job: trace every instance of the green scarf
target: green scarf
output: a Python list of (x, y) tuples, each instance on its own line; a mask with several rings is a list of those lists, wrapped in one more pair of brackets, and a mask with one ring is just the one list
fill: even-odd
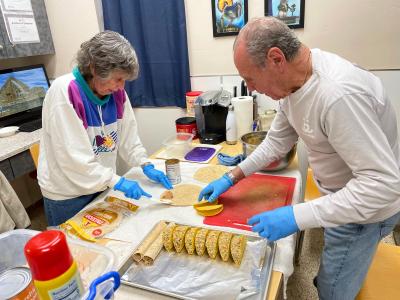
[(92, 102), (97, 105), (101, 106), (105, 104), (109, 101), (110, 97), (110, 95), (106, 95), (103, 100), (101, 99), (95, 95), (90, 87), (81, 74), (78, 68), (79, 67), (74, 67), (72, 71), (72, 73), (88, 98)]

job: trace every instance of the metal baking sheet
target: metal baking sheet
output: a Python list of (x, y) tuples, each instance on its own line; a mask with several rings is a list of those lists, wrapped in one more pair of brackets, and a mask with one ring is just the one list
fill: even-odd
[(186, 225), (194, 227), (205, 228), (247, 235), (247, 244), (245, 256), (239, 269), (231, 262), (224, 262), (219, 258), (213, 260), (205, 256), (190, 255), (182, 253), (169, 253), (163, 249), (155, 261), (153, 267), (135, 263), (131, 264), (127, 270), (121, 278), (123, 284), (151, 291), (157, 293), (181, 299), (249, 299), (253, 300), (266, 299), (274, 259), (276, 244), (259, 237), (249, 232), (239, 232), (225, 228), (217, 228), (204, 225), (200, 226), (188, 224), (176, 223), (178, 225)]

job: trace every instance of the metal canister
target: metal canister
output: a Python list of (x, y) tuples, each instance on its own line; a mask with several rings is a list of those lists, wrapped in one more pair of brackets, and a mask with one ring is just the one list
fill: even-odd
[(16, 267), (14, 268), (8, 269), (0, 274), (0, 299), (23, 300), (38, 300), (37, 292), (33, 283), (31, 273), (29, 268), (23, 267)]
[(166, 171), (166, 175), (170, 181), (172, 185), (179, 184), (181, 181), (181, 177), (179, 161), (178, 159), (167, 159), (165, 162)]

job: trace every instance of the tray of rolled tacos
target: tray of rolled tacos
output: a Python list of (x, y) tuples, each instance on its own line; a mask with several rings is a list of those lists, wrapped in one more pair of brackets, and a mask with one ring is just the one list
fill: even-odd
[(131, 265), (122, 277), (122, 282), (125, 284), (182, 299), (265, 299), (271, 274), (275, 251), (275, 243), (266, 240), (248, 231), (202, 225), (183, 224), (170, 221), (159, 221), (148, 233), (136, 249), (132, 257), (135, 262)]

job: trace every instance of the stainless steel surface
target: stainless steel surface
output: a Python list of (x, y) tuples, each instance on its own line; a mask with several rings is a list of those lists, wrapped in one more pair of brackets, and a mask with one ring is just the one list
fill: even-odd
[[(242, 145), (243, 149), (243, 153), (244, 157), (249, 156), (265, 138), (267, 134), (267, 131), (255, 131), (257, 132), (252, 132), (244, 134), (241, 138)], [(295, 156), (296, 152), (296, 143), (292, 148), (284, 157), (279, 160), (272, 163), (268, 166), (266, 166), (261, 170), (266, 171), (278, 171), (283, 169), (287, 167), (291, 163)]]
[[(268, 291), (276, 249), (276, 243), (268, 241), (267, 246), (265, 251), (265, 255), (261, 262), (260, 291), (246, 296), (245, 298), (251, 300), (263, 300), (267, 298)], [(154, 287), (133, 282), (122, 279), (124, 274), (130, 271), (128, 270), (136, 265), (130, 258), (129, 262), (131, 266), (127, 267), (128, 262), (124, 264), (123, 270), (120, 270), (119, 273), (121, 276), (121, 282), (122, 284), (146, 290), (160, 294), (170, 296), (178, 299), (195, 300), (195, 298), (185, 296), (180, 294), (164, 291)], [(229, 228), (221, 227), (216, 230), (224, 231), (246, 235), (248, 240), (259, 240), (263, 238), (257, 236), (250, 232), (248, 234), (244, 233), (239, 233)], [(204, 225), (200, 226), (191, 224), (183, 223), (178, 223), (174, 222), (178, 225), (185, 225), (202, 228), (209, 228), (216, 229), (215, 227)], [(168, 223), (171, 221), (164, 221)], [(197, 256), (193, 256), (192, 258)], [(151, 232), (152, 230), (148, 231)]]

